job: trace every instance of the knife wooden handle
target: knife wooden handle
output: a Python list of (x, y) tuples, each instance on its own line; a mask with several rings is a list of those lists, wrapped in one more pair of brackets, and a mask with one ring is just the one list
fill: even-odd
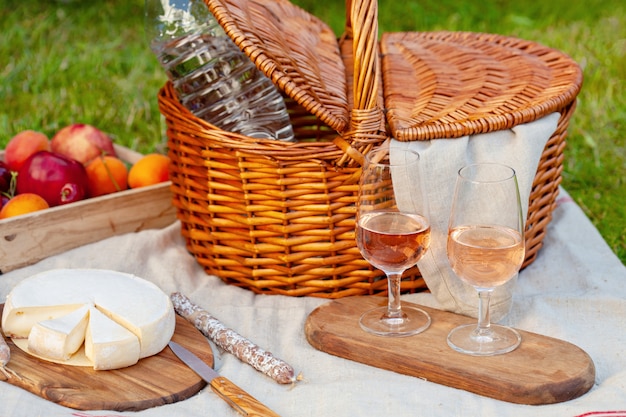
[(226, 378), (222, 376), (211, 379), (210, 385), (212, 389), (242, 415), (252, 417), (281, 417), (260, 402)]

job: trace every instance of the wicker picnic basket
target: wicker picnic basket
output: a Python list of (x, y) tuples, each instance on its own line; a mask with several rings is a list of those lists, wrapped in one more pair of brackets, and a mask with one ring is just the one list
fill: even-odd
[[(545, 147), (531, 193), (526, 226), (527, 266), (535, 259), (552, 216), (561, 176), (566, 131), (582, 81), (581, 69), (566, 55), (532, 42), (491, 34), (447, 32), (386, 33), (378, 40), (377, 7), (376, 0), (347, 0), (345, 33), (338, 40), (327, 24), (286, 0), (204, 0), (231, 38), (284, 93), (298, 143), (289, 143), (251, 138), (222, 130), (193, 116), (181, 105), (170, 81), (159, 92), (159, 105), (167, 126), (173, 197), (187, 247), (208, 274), (257, 293), (336, 298), (353, 295), (386, 294), (386, 277), (362, 258), (355, 243), (355, 202), (362, 155), (392, 136), (401, 141), (448, 138), (509, 128), (557, 111), (561, 113), (558, 128)], [(428, 290), (416, 266), (403, 275), (402, 292)]]

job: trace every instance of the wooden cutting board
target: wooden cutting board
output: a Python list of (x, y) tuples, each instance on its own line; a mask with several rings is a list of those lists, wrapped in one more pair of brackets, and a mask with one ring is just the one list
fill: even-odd
[[(6, 381), (48, 400), (73, 409), (90, 410), (138, 411), (187, 399), (207, 385), (201, 378), (179, 360), (168, 347), (156, 355), (142, 359), (133, 366), (116, 370), (96, 371), (89, 367), (82, 367), (63, 365), (41, 360), (26, 353), (20, 349), (9, 339), (5, 338), (11, 350), (11, 359), (7, 367), (19, 375), (21, 379), (11, 378)], [(213, 355), (207, 339), (188, 321), (177, 315), (175, 333), (171, 339), (192, 351), (209, 365), (213, 367)], [(0, 304), (1, 315), (4, 304)]]
[(453, 350), (447, 345), (446, 338), (450, 330), (459, 325), (477, 321), (472, 318), (425, 307), (419, 306), (431, 315), (432, 325), (424, 332), (410, 337), (394, 338), (376, 336), (363, 331), (358, 324), (358, 319), (363, 312), (373, 307), (386, 304), (386, 298), (368, 296), (344, 298), (332, 301), (317, 308), (308, 317), (305, 326), (306, 337), (313, 347), (330, 354), (362, 363), (508, 402), (531, 405), (548, 404), (567, 401), (583, 395), (593, 386), (595, 378), (595, 367), (588, 354), (576, 346), (564, 341), (520, 330), (522, 337), (522, 344), (511, 353), (489, 357), (479, 357), (461, 354)]

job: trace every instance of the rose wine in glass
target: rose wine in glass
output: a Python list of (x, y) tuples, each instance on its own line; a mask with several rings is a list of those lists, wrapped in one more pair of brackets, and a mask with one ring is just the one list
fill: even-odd
[(458, 327), (452, 330), (448, 336), (448, 345), (462, 353), (480, 356), (488, 356), (510, 352), (519, 346), (522, 338), (517, 331), (511, 328), (490, 323), (489, 306), (490, 295), (496, 287), (503, 285), (515, 276), (521, 267), (525, 255), (523, 219), (520, 199), (515, 171), (508, 166), (497, 164), (486, 163), (470, 165), (461, 169), (458, 174), (449, 225), (447, 245), (447, 253), (452, 269), (459, 278), (472, 286), (477, 290), (479, 297), (478, 323)]
[(401, 278), (404, 271), (416, 264), (428, 248), (430, 243), (430, 225), (427, 216), (426, 204), (422, 197), (419, 170), (419, 153), (397, 148), (390, 152), (388, 147), (382, 147), (367, 153), (360, 180), (357, 213), (356, 240), (363, 257), (374, 266), (386, 273), (388, 288), (388, 306), (379, 307), (366, 312), (360, 317), (359, 324), (365, 330), (376, 335), (387, 336), (408, 336), (422, 332), (430, 325), (431, 319), (424, 310), (414, 307), (402, 307), (400, 299)]

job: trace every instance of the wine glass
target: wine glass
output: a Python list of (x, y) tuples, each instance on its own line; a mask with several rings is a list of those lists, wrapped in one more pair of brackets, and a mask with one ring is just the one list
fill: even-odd
[(517, 348), (521, 341), (521, 336), (517, 331), (511, 328), (490, 323), (489, 304), (491, 294), (495, 288), (506, 283), (516, 275), (521, 266), (525, 255), (524, 236), (524, 223), (516, 174), (512, 168), (505, 165), (494, 163), (480, 163), (466, 166), (459, 170), (457, 178), (448, 228), (447, 255), (454, 273), (463, 281), (471, 285), (477, 290), (479, 298), (478, 323), (460, 326), (450, 332), (447, 339), (449, 346), (459, 352), (480, 356), (490, 356), (509, 352)]
[(371, 151), (366, 155), (360, 180), (357, 207), (356, 242), (361, 253), (366, 260), (386, 274), (388, 285), (388, 306), (379, 307), (366, 312), (360, 317), (359, 323), (364, 330), (377, 335), (386, 336), (410, 336), (421, 332), (429, 327), (431, 320), (429, 315), (421, 309), (414, 307), (402, 307), (400, 299), (401, 278), (404, 271), (415, 264), (423, 255), (430, 245), (430, 226), (427, 216), (426, 201), (422, 197), (419, 170), (419, 154), (405, 149), (390, 149), (387, 145)]

